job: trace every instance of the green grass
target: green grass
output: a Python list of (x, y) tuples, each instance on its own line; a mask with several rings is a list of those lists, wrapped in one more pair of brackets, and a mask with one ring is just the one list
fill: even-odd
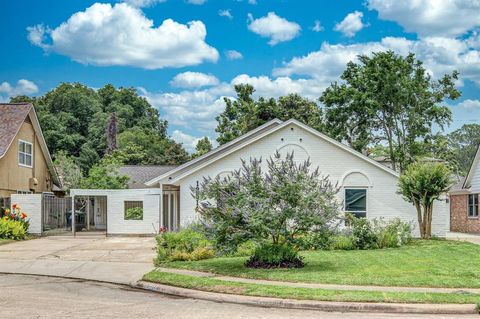
[(1, 239), (0, 237), (0, 245), (8, 244), (9, 243), (13, 242), (13, 240), (7, 239)]
[(151, 282), (160, 283), (180, 287), (205, 291), (256, 296), (311, 300), (329, 301), (372, 302), (411, 303), (447, 303), (470, 304), (476, 304), (480, 302), (480, 295), (472, 294), (450, 293), (428, 293), (359, 291), (329, 290), (324, 289), (296, 288), (280, 286), (242, 283), (225, 281), (216, 279), (169, 273), (157, 271), (152, 271), (144, 276), (143, 280)]
[(272, 270), (250, 269), (244, 267), (245, 258), (241, 257), (230, 258), (226, 257), (190, 262), (170, 262), (162, 265), (166, 267), (198, 270), (239, 277), (296, 282), (365, 285), (397, 286), (440, 287), (451, 287), (480, 288), (480, 245), (462, 242), (439, 240), (424, 241), (418, 240), (409, 245), (399, 248), (363, 251), (317, 251), (301, 252), (305, 258), (306, 266), (300, 269), (276, 269)]

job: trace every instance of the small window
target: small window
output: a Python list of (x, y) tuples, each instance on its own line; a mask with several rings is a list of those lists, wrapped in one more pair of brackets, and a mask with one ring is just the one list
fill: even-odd
[(345, 189), (345, 211), (352, 214), (358, 218), (365, 218), (367, 211), (367, 190), (358, 188), (352, 188), (350, 189)]
[(478, 218), (478, 212), (479, 214), (478, 207), (478, 203), (479, 205), (478, 199), (478, 195), (480, 194), (470, 194), (469, 196), (468, 215), (469, 218)]
[(143, 201), (125, 201), (124, 204), (124, 219), (127, 220), (143, 220)]
[(19, 157), (19, 165), (23, 166), (32, 167), (33, 165), (33, 148), (31, 143), (24, 141), (20, 140), (19, 143), (19, 153), (18, 151)]
[(27, 190), (17, 190), (17, 194), (31, 194), (34, 192)]

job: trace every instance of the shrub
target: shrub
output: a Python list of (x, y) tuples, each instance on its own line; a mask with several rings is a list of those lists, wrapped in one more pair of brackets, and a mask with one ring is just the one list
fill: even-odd
[(386, 248), (399, 247), (405, 244), (410, 242), (412, 238), (411, 231), (412, 233), (412, 223), (408, 223), (401, 221), (398, 217), (386, 223), (382, 220), (375, 220), (373, 221), (377, 234), (377, 240), (379, 248)]
[(361, 250), (372, 249), (378, 248), (378, 239), (377, 235), (374, 230), (372, 225), (368, 219), (364, 218), (354, 218), (352, 214), (347, 217), (352, 229), (352, 234), (354, 243), (356, 248)]
[(199, 260), (214, 257), (214, 251), (210, 248), (211, 244), (203, 234), (197, 232), (190, 228), (188, 228), (178, 232), (163, 232), (156, 237), (157, 245), (157, 256), (154, 263), (159, 264), (167, 261), (182, 260)]
[(236, 257), (247, 257), (252, 256), (259, 245), (253, 241), (248, 241), (239, 245), (236, 250), (231, 256)]
[(303, 258), (299, 256), (297, 251), (289, 245), (283, 244), (275, 244), (265, 243), (260, 246), (255, 250), (254, 255), (247, 260), (245, 264), (246, 267), (255, 268), (300, 268), (304, 266)]
[(12, 207), (12, 211), (8, 208), (0, 208), (0, 218), (2, 218), (5, 220), (16, 221), (20, 223), (24, 229), (26, 234), (28, 232), (29, 226), (29, 222), (28, 215), (24, 212), (21, 209), (17, 204), (13, 204)]
[(324, 229), (320, 231), (311, 232), (299, 237), (295, 238), (294, 243), (295, 247), (300, 250), (322, 250), (329, 249), (331, 245), (332, 237), (335, 236), (335, 232), (329, 229)]
[(4, 239), (21, 240), (25, 239), (27, 235), (27, 234), (24, 223), (21, 221), (13, 220), (8, 218), (8, 217), (4, 217), (0, 219), (0, 238)]
[(132, 208), (128, 208), (125, 212), (125, 220), (143, 220), (143, 208), (141, 207), (130, 207)]
[(356, 249), (356, 247), (353, 236), (341, 235), (336, 236), (332, 237), (330, 245), (330, 248), (334, 250), (352, 250)]

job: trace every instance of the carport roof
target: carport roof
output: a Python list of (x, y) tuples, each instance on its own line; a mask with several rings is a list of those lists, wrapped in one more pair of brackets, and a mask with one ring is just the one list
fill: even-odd
[(122, 175), (127, 175), (130, 179), (128, 183), (129, 188), (133, 189), (142, 188), (146, 188), (145, 183), (150, 180), (156, 177), (164, 174), (173, 169), (177, 167), (176, 165), (126, 165), (118, 168), (118, 172)]

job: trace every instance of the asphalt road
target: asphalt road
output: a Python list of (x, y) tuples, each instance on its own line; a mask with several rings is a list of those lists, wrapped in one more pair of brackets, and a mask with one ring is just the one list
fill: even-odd
[[(217, 318), (221, 319), (252, 318), (270, 318), (274, 319), (291, 318), (340, 318), (344, 319), (355, 318), (442, 318), (438, 316), (423, 316), (359, 313), (329, 313), (317, 311), (279, 309), (273, 308), (264, 308), (180, 298), (132, 289), (125, 286), (78, 280), (48, 277), (16, 275), (0, 275), (0, 318), (4, 319), (11, 318), (173, 318), (177, 319), (186, 318)], [(478, 318), (478, 316), (450, 316), (445, 318)]]

